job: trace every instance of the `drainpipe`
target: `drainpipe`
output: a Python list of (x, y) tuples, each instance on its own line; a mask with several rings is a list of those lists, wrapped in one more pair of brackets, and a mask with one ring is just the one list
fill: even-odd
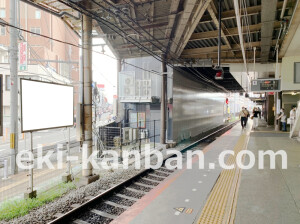
[(281, 20), (283, 18), (286, 7), (288, 0), (284, 0), (281, 13), (280, 18)]
[(163, 77), (162, 78), (162, 82), (161, 87), (162, 85), (161, 92), (161, 125), (160, 142), (161, 144), (165, 144), (166, 142), (166, 118), (167, 100), (167, 71), (166, 58), (167, 57), (163, 56), (162, 65), (162, 73)]

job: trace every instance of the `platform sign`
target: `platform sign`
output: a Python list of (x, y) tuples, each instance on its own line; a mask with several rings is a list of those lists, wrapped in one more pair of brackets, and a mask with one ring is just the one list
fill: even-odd
[(54, 128), (64, 127), (68, 127), (73, 126), (74, 118), (73, 86), (65, 85), (60, 84), (29, 80), (25, 79), (21, 79), (21, 128), (22, 132), (29, 132)]
[(251, 91), (254, 92), (275, 92), (280, 91), (281, 87), (281, 83), (279, 79), (259, 79), (255, 80), (252, 80), (251, 83)]
[(27, 42), (22, 42), (20, 43), (19, 44), (19, 71), (26, 71), (28, 69), (27, 60)]

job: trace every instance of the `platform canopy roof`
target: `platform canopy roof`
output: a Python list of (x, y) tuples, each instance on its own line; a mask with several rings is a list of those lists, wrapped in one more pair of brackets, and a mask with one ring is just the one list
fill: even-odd
[[(160, 57), (163, 53), (176, 63), (180, 61), (191, 61), (195, 62), (205, 59), (211, 59), (215, 64), (217, 59), (218, 31), (218, 0), (87, 0), (21, 0), (44, 9), (62, 18), (77, 34), (81, 36), (81, 15), (85, 14), (93, 19), (93, 36), (98, 37), (106, 37), (118, 58), (130, 58), (151, 55)], [(288, 0), (283, 15), (283, 19), (279, 19), (284, 4), (284, 0), (238, 0), (241, 18), (242, 31), (245, 53), (248, 62), (253, 62), (254, 48), (256, 46), (256, 61), (264, 63), (275, 60), (275, 46), (277, 42), (280, 46), (284, 42), (285, 34), (288, 30), (293, 13), (298, 6), (295, 0)], [(222, 0), (222, 18), (221, 23), (222, 45), (222, 63), (242, 63), (243, 59), (234, 4), (234, 0)]]

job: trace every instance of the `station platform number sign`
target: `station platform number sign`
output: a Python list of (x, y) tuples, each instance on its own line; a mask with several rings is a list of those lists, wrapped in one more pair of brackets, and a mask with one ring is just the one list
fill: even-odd
[(281, 84), (279, 79), (256, 79), (251, 81), (251, 91), (254, 92), (275, 92), (280, 91), (281, 87), (280, 83)]

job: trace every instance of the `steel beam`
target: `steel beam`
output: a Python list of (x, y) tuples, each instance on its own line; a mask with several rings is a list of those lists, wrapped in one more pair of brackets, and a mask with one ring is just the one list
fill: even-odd
[(261, 24), (262, 22), (261, 35), (261, 58), (262, 62), (268, 62), (269, 58), (269, 55), (271, 44), (273, 33), (274, 25), (274, 21), (276, 17), (276, 10), (277, 0), (269, 0), (267, 1), (262, 1)]
[(211, 1), (211, 0), (189, 0), (185, 1), (184, 9), (183, 13), (179, 16), (177, 28), (174, 34), (174, 39), (170, 49), (171, 52), (175, 52), (177, 56), (181, 55), (182, 52), (187, 43), (190, 38), (196, 27), (200, 21), (206, 10)]
[[(215, 24), (216, 27), (218, 27), (217, 34), (218, 37), (220, 33), (221, 37), (222, 36), (225, 42), (229, 49), (231, 49), (232, 48), (230, 43), (227, 37), (224, 32), (224, 28), (222, 27), (225, 27), (223, 23), (221, 22), (220, 24), (219, 22), (215, 12), (213, 8), (214, 6), (212, 2), (208, 7), (207, 10), (212, 19), (214, 24)], [(221, 4), (220, 2), (219, 4)]]
[[(216, 52), (218, 51), (218, 46), (214, 46), (212, 47), (200, 48), (186, 49), (183, 51), (181, 56), (188, 55), (200, 54), (204, 54)], [(222, 51), (225, 50), (229, 50), (240, 51), (241, 49), (239, 44), (233, 44), (231, 49), (226, 45), (221, 46)], [(261, 47), (261, 42), (252, 42), (250, 43), (252, 47)], [(272, 40), (270, 44), (270, 46), (275, 46), (276, 42), (276, 40)]]
[[(201, 32), (197, 33), (193, 33), (189, 41), (196, 41), (200, 40), (211, 39), (216, 38), (216, 37), (218, 34), (218, 30), (214, 30), (214, 31)], [(237, 36), (238, 34), (238, 28), (236, 27), (232, 28), (227, 28), (225, 31), (223, 28), (223, 31), (226, 37), (233, 36)], [(253, 33), (260, 32), (262, 25), (261, 23), (257, 24), (251, 25), (249, 27), (250, 33)], [(280, 23), (279, 21), (275, 21), (274, 24), (274, 29), (279, 29), (280, 27)], [(244, 26), (243, 29), (243, 34), (246, 34), (247, 32), (247, 27)]]
[(300, 3), (298, 3), (295, 8), (293, 14), (287, 33), (284, 38), (282, 44), (280, 48), (279, 54), (279, 58), (280, 58), (284, 57), (287, 51), (289, 46), (293, 39), (296, 32), (299, 27), (300, 21)]
[[(260, 5), (256, 5), (258, 6), (254, 6), (248, 7), (246, 8), (248, 16), (254, 15), (258, 15), (261, 11), (262, 6)], [(235, 19), (235, 11), (233, 10), (230, 10), (222, 12), (222, 20)], [(212, 21), (212, 18), (208, 15), (204, 15), (201, 20), (200, 23), (207, 23)], [(277, 9), (281, 9), (283, 5), (283, 2), (278, 2), (277, 5)], [(245, 13), (246, 11), (242, 10), (241, 13), (241, 17), (245, 16)], [(293, 2), (295, 2), (295, 0), (290, 1)]]

